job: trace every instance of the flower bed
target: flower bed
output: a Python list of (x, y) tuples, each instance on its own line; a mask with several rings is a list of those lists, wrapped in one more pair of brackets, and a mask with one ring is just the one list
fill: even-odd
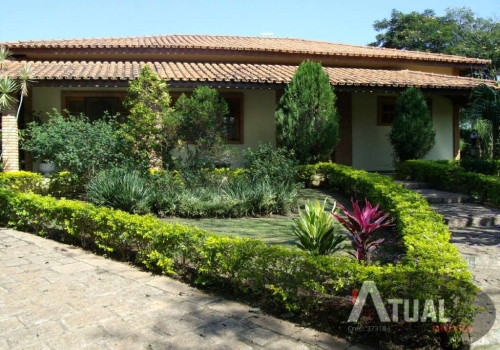
[[(231, 290), (246, 294), (279, 308), (291, 310), (305, 317), (313, 314), (330, 323), (330, 328), (348, 334), (350, 305), (342, 307), (335, 300), (348, 300), (353, 289), (359, 289), (364, 281), (374, 281), (384, 300), (393, 298), (427, 300), (445, 299), (446, 314), (454, 325), (470, 324), (474, 311), (472, 305), (476, 290), (466, 264), (454, 246), (449, 243), (450, 235), (440, 216), (434, 212), (422, 197), (397, 185), (389, 178), (330, 163), (322, 163), (300, 168), (301, 179), (305, 181), (318, 172), (324, 176), (326, 186), (358, 198), (367, 198), (392, 214), (407, 252), (397, 265), (365, 265), (349, 258), (325, 256), (313, 256), (297, 249), (278, 246), (267, 246), (263, 241), (215, 235), (190, 226), (161, 222), (152, 216), (132, 215), (121, 211), (98, 207), (80, 202), (0, 189), (0, 224), (40, 234), (57, 228), (63, 235), (79, 240), (84, 244), (92, 243), (101, 249), (126, 259), (133, 253), (139, 263), (150, 269), (170, 275), (194, 275), (198, 284), (222, 285)], [(380, 336), (398, 343), (410, 339), (438, 339), (429, 323), (411, 323), (396, 322), (390, 324), (394, 332)], [(362, 324), (378, 324), (378, 320), (362, 318)], [(456, 333), (446, 333), (448, 341), (457, 341)], [(422, 313), (423, 301), (418, 310)]]

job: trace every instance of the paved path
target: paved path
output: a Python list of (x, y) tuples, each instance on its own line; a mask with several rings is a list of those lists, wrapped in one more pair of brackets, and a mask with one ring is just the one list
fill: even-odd
[(442, 214), (452, 234), (450, 241), (458, 248), (461, 254), (468, 263), (476, 284), (495, 303), (496, 315), (496, 321), (488, 334), (472, 344), (472, 349), (500, 349), (500, 228), (500, 210), (476, 203), (471, 203), (473, 199), (465, 195), (439, 191), (430, 189), (426, 183), (407, 181), (399, 181), (398, 183), (423, 195), (437, 212)]
[(0, 349), (62, 349), (124, 349), (128, 350), (149, 349), (208, 349), (220, 350), (281, 349), (285, 350), (328, 349), (360, 350), (369, 348), (354, 345), (344, 340), (268, 316), (249, 313), (249, 306), (229, 301), (200, 292), (170, 278), (152, 275), (127, 264), (111, 261), (83, 250), (22, 232), (0, 228)]
[[(491, 330), (483, 337), (472, 344), (472, 349), (487, 349), (496, 350), (500, 349), (500, 276), (499, 272), (500, 266), (500, 226), (495, 225), (496, 210), (477, 204), (463, 204), (455, 206), (455, 211), (450, 210), (451, 205), (434, 205), (433, 208), (438, 212), (442, 214), (448, 222), (449, 228), (452, 235), (450, 240), (459, 250), (462, 255), (469, 265), (469, 269), (473, 274), (475, 282), (488, 297), (493, 301), (496, 311), (496, 320)], [(491, 216), (482, 216), (477, 213), (484, 213), (489, 211), (494, 212)], [(467, 225), (461, 225), (466, 221)], [(482, 226), (481, 223), (488, 223)], [(463, 219), (468, 216), (469, 218)]]

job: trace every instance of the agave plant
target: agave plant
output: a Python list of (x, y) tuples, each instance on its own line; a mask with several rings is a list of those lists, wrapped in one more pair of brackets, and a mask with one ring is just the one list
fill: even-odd
[[(342, 243), (347, 239), (340, 231), (340, 226), (333, 218), (329, 212), (325, 211), (326, 199), (321, 205), (317, 199), (314, 203), (307, 201), (304, 211), (299, 210), (300, 219), (295, 220), (295, 225), (292, 229), (294, 235), (298, 237), (299, 241), (298, 246), (302, 249), (308, 251), (312, 254), (317, 255), (329, 255), (344, 248)], [(335, 204), (332, 212), (339, 212)]]
[(392, 220), (388, 218), (389, 214), (384, 214), (383, 210), (379, 210), (379, 205), (374, 206), (365, 198), (365, 208), (360, 209), (358, 202), (351, 199), (353, 209), (352, 213), (339, 203), (338, 206), (347, 218), (347, 220), (336, 213), (332, 212), (332, 216), (336, 218), (348, 231), (348, 237), (355, 251), (354, 256), (360, 261), (370, 263), (370, 253), (378, 247), (384, 240), (383, 238), (376, 240), (370, 239), (373, 233), (383, 227), (387, 227), (392, 225)]

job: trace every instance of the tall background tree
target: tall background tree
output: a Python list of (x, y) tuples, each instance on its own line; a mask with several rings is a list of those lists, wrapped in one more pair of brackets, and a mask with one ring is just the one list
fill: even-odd
[(339, 116), (335, 106), (336, 98), (328, 76), (319, 62), (305, 61), (298, 68), (292, 80), (287, 86), (284, 94), (279, 101), (275, 115), (276, 119), (276, 133), (278, 145), (294, 151), (299, 164), (309, 164), (329, 159), (339, 138)]
[(391, 130), (388, 136), (394, 152), (393, 156), (396, 163), (412, 159), (421, 159), (431, 150), (435, 143), (435, 132), (433, 128), (431, 116), (424, 96), (418, 88), (408, 88), (397, 98), (395, 109), (395, 116)]
[(126, 123), (122, 127), (123, 137), (128, 143), (128, 150), (130, 158), (134, 160), (136, 166), (146, 169), (150, 167), (168, 168), (171, 163), (171, 152), (177, 144), (178, 117), (171, 106), (171, 98), (168, 92), (168, 85), (153, 72), (151, 68), (145, 66), (141, 71), (140, 76), (129, 84), (128, 93), (123, 106), (128, 109), (129, 113)]
[(422, 12), (411, 12), (406, 14), (393, 9), (390, 18), (377, 21), (373, 25), (375, 30), (381, 33), (376, 36), (376, 41), (370, 44), (372, 46), (439, 53), (487, 59), (492, 61), (491, 67), (483, 71), (463, 72), (470, 75), (493, 79), (497, 79), (500, 72), (500, 23), (498, 19), (478, 17), (470, 8), (448, 8), (443, 16), (437, 16), (433, 10), (428, 9)]

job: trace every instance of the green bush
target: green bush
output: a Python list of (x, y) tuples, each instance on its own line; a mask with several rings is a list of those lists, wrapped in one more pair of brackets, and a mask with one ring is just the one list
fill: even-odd
[(147, 180), (141, 176), (139, 172), (126, 169), (116, 169), (101, 172), (88, 183), (86, 187), (87, 189), (86, 198), (92, 203), (99, 206), (107, 206), (115, 209), (119, 209), (131, 213), (148, 213), (151, 209), (154, 196), (152, 187), (148, 186)]
[[(295, 225), (293, 228), (293, 233), (299, 240), (298, 247), (315, 255), (330, 255), (343, 249), (343, 243), (346, 239), (345, 234), (341, 232), (341, 226), (333, 217), (329, 212), (325, 211), (326, 198), (322, 204), (317, 201), (313, 202), (307, 201), (304, 211), (299, 210), (299, 214), (300, 218), (295, 220)], [(339, 210), (334, 207), (331, 212), (336, 214)]]
[(260, 143), (258, 150), (255, 151), (249, 148), (243, 152), (245, 175), (252, 179), (252, 180), (266, 178), (270, 179), (273, 183), (295, 183), (297, 174), (297, 162), (293, 151), (289, 151), (284, 148), (274, 148), (270, 142), (264, 144)]
[[(352, 306), (345, 300), (353, 289), (359, 289), (364, 281), (374, 281), (384, 300), (391, 298), (445, 300), (445, 312), (454, 326), (470, 324), (475, 311), (472, 305), (477, 288), (472, 281), (472, 277), (458, 251), (450, 242), (450, 234), (442, 219), (421, 196), (394, 183), (390, 178), (330, 163), (322, 163), (303, 170), (302, 174), (316, 171), (323, 175), (327, 186), (357, 198), (367, 198), (373, 203), (378, 203), (393, 216), (406, 251), (402, 260), (396, 264), (364, 266), (349, 258), (312, 255), (294, 248), (265, 245), (262, 241), (214, 235), (193, 227), (161, 222), (152, 216), (131, 215), (122, 211), (96, 207), (81, 202), (16, 192), (0, 187), (0, 224), (38, 233), (49, 233), (55, 229), (68, 239), (77, 239), (87, 244), (93, 244), (112, 255), (127, 259), (130, 251), (136, 252), (137, 261), (150, 269), (170, 274), (195, 275), (197, 283), (215, 285), (242, 293), (247, 293), (276, 308), (294, 310), (299, 317), (314, 315), (316, 319), (326, 319), (347, 334), (347, 327), (353, 324), (345, 322)], [(391, 323), (391, 332), (380, 336), (398, 343), (414, 343), (415, 339), (438, 339), (439, 334), (434, 334), (429, 323), (403, 323)], [(361, 319), (361, 325), (370, 325), (375, 320)], [(456, 333), (442, 334), (450, 337), (449, 341), (456, 341)], [(421, 315), (424, 302), (419, 304)], [(338, 304), (339, 298), (345, 302)]]
[(462, 158), (459, 163), (462, 168), (469, 172), (479, 173), (485, 175), (500, 176), (500, 161), (469, 158)]
[(52, 163), (60, 171), (68, 171), (77, 176), (81, 181), (86, 182), (101, 170), (123, 165), (124, 159), (122, 155), (123, 143), (117, 132), (119, 126), (117, 121), (112, 117), (106, 117), (92, 122), (84, 116), (72, 116), (64, 117), (56, 111), (50, 116), (46, 123), (33, 122), (28, 124), (27, 130), (25, 130), (21, 144), (21, 148), (31, 153), (34, 158)]
[(500, 208), (500, 178), (495, 176), (490, 176), (466, 171), (464, 168), (456, 166), (452, 163), (448, 164), (420, 160), (418, 161), (407, 161), (398, 165), (396, 169), (398, 178), (403, 179), (411, 179), (417, 181), (422, 181), (439, 190), (466, 194), (474, 197), (486, 203)]
[(159, 77), (149, 66), (145, 65), (136, 79), (130, 81), (126, 98), (123, 104), (128, 113), (126, 122), (121, 125), (120, 136), (125, 142), (124, 151), (128, 159), (134, 163), (134, 168), (143, 172), (152, 167), (168, 168), (172, 166), (172, 159), (171, 152), (176, 146), (179, 139), (178, 134), (179, 119), (172, 106), (167, 82)]
[(433, 128), (431, 116), (424, 96), (418, 88), (409, 87), (397, 98), (395, 109), (395, 116), (391, 130), (388, 136), (394, 152), (393, 154), (395, 163), (405, 161), (411, 159), (421, 159), (431, 150), (435, 143), (435, 132)]
[(227, 129), (231, 126), (226, 124), (228, 119), (229, 108), (225, 100), (221, 98), (217, 90), (206, 86), (199, 86), (193, 92), (191, 96), (181, 95), (175, 104), (175, 109), (179, 117), (179, 137), (183, 141), (183, 152), (185, 155), (181, 162), (181, 166), (191, 170), (198, 170), (204, 168), (212, 169), (221, 164), (229, 164), (234, 154), (227, 145), (226, 138), (230, 135)]
[(58, 198), (65, 198), (72, 199), (79, 198), (83, 196), (85, 192), (85, 186), (82, 182), (78, 177), (78, 176), (67, 171), (55, 173), (50, 175), (48, 189), (49, 194)]
[(42, 175), (37, 173), (30, 172), (24, 171), (18, 171), (14, 172), (0, 172), (0, 184), (12, 190), (24, 192), (42, 193), (44, 190), (44, 179)]
[(329, 159), (339, 139), (339, 116), (335, 106), (336, 98), (328, 76), (320, 62), (304, 61), (299, 66), (279, 102), (275, 113), (276, 123), (276, 135), (278, 145), (294, 151), (299, 164), (311, 164), (318, 161)]
[(240, 172), (229, 172), (221, 171), (216, 173), (208, 172), (202, 176), (209, 178), (211, 173), (212, 178), (206, 181), (205, 186), (188, 187), (184, 186), (182, 176), (178, 177), (167, 172), (159, 172), (151, 176), (150, 182), (154, 190), (154, 204), (155, 212), (162, 216), (173, 216), (197, 218), (217, 217), (215, 218), (253, 216), (275, 214), (288, 214), (296, 204), (298, 193), (296, 185), (287, 183), (274, 183), (267, 178), (252, 180), (243, 175), (234, 175)]

